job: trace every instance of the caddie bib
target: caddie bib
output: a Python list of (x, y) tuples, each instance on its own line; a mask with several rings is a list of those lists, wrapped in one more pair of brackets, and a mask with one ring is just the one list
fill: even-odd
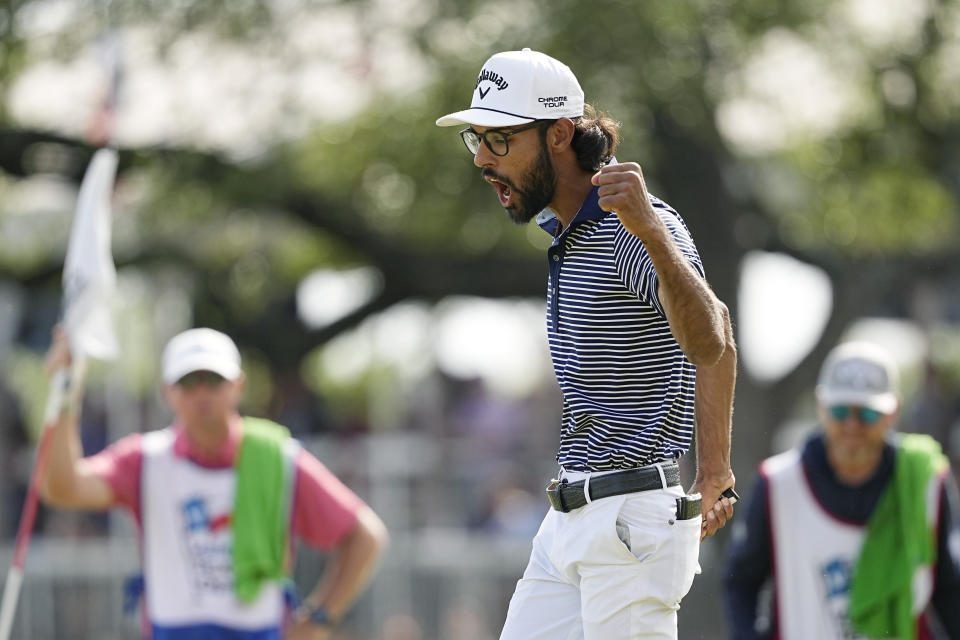
[(781, 640), (862, 640), (851, 630), (847, 615), (852, 575), (867, 528), (837, 519), (822, 507), (812, 492), (802, 466), (799, 451), (791, 450), (764, 461), (760, 469), (768, 481), (768, 491), (771, 537), (778, 623)]
[(144, 435), (141, 498), (143, 537), (143, 564), (147, 611), (155, 640), (180, 637), (184, 634), (213, 639), (224, 637), (263, 640), (278, 638), (284, 610), (283, 591), (275, 582), (265, 583), (255, 601), (248, 605), (238, 600), (234, 594), (231, 549), (233, 534), (231, 519), (236, 485), (235, 469), (209, 469), (175, 455), (173, 451), (175, 432), (168, 428)]

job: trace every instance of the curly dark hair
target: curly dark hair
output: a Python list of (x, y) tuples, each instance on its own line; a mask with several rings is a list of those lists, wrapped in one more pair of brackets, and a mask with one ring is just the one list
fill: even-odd
[(574, 119), (575, 129), (571, 143), (572, 148), (577, 156), (579, 167), (583, 170), (589, 172), (597, 171), (602, 167), (607, 164), (614, 154), (619, 141), (619, 131), (621, 123), (587, 103), (584, 108), (584, 116)]

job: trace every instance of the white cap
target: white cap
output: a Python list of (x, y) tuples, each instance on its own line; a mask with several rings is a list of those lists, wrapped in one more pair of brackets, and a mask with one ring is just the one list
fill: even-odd
[(188, 374), (197, 371), (213, 371), (228, 380), (236, 380), (241, 376), (240, 355), (234, 342), (226, 334), (207, 328), (197, 328), (185, 331), (173, 337), (164, 348), (162, 360), (162, 376), (165, 384), (172, 385)]
[(828, 355), (822, 367), (816, 390), (817, 399), (823, 406), (847, 405), (865, 407), (887, 414), (894, 414), (899, 404), (899, 376), (893, 361), (885, 351), (874, 344), (863, 342), (848, 342), (835, 347)]
[(500, 127), (524, 124), (540, 119), (576, 118), (584, 114), (584, 94), (576, 78), (568, 66), (545, 54), (525, 48), (521, 51), (512, 51), (495, 54), (485, 63), (479, 75), (470, 108), (438, 118), (437, 126), (468, 124), (486, 127)]

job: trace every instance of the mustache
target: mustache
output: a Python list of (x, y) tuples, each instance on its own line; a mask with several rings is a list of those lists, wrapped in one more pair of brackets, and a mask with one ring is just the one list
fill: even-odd
[(517, 191), (516, 187), (511, 180), (498, 174), (489, 168), (484, 168), (481, 172), (482, 178), (487, 179), (493, 179), (506, 185), (513, 191)]

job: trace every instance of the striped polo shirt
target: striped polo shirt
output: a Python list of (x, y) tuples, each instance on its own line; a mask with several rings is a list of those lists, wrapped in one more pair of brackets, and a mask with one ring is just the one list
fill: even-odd
[[(547, 332), (554, 371), (563, 395), (561, 435), (557, 460), (566, 470), (597, 471), (631, 468), (676, 458), (688, 451), (693, 436), (695, 367), (682, 352), (673, 335), (657, 296), (658, 278), (643, 242), (624, 228), (616, 214), (603, 211), (598, 204), (598, 191), (594, 186), (571, 224), (558, 234), (559, 221), (549, 209), (539, 215), (536, 222), (555, 237), (548, 254)], [(696, 271), (703, 277), (702, 264), (691, 237), (677, 211), (651, 195), (651, 203)]]

